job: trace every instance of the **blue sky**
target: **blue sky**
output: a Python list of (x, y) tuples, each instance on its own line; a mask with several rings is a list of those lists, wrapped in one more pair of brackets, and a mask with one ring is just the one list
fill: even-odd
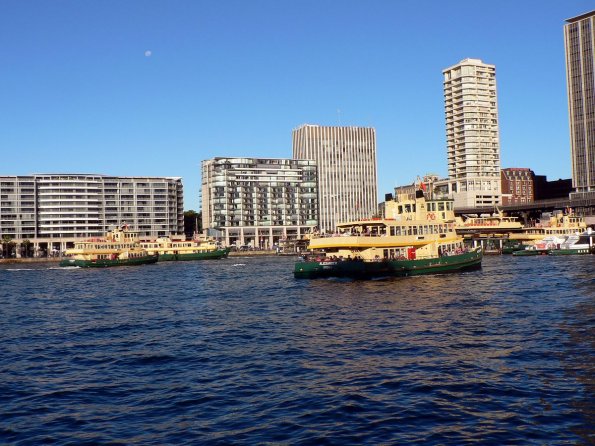
[(418, 175), (431, 172), (446, 176), (446, 151), (441, 70), (471, 56), (496, 65), (499, 109), (502, 167), (528, 167), (552, 180), (571, 176), (563, 37), (564, 20), (594, 9), (593, 0), (500, 0), (496, 2), (460, 0), (456, 2), (415, 0), (211, 1), (189, 0), (154, 1), (112, 0), (0, 0), (0, 174), (19, 175), (34, 173), (95, 173), (118, 175), (181, 176), (185, 182), (185, 209), (199, 209), (200, 160), (221, 156), (291, 157), (291, 130), (302, 124), (375, 126), (377, 135), (379, 198), (398, 184), (412, 183)]

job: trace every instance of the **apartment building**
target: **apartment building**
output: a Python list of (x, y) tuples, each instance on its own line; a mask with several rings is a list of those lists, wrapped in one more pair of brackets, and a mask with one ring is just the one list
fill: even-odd
[(378, 212), (376, 148), (376, 133), (374, 128), (366, 127), (345, 127), (310, 125), (306, 124), (294, 129), (292, 134), (293, 148), (293, 157), (297, 159), (310, 159), (316, 161), (318, 173), (319, 225), (322, 231), (330, 232), (334, 231), (338, 223), (371, 217)]
[(572, 177), (573, 185), (577, 198), (586, 194), (595, 196), (595, 10), (567, 20), (564, 29), (568, 102), (571, 149)]
[(126, 223), (143, 236), (152, 237), (183, 233), (183, 188), (181, 178), (159, 177), (119, 177), (90, 174), (36, 174), (27, 176), (0, 176), (0, 236), (10, 238), (17, 244), (29, 239), (39, 252), (63, 251), (80, 238), (104, 235), (110, 227)]
[(313, 160), (217, 157), (213, 159), (202, 161), (202, 187), (201, 192), (203, 229), (216, 236), (227, 246), (249, 246), (253, 248), (270, 249), (284, 240), (299, 239), (318, 225), (317, 167)]
[(455, 207), (467, 208), (499, 205), (501, 200), (500, 153), (495, 65), (484, 64), (481, 60), (468, 58), (455, 65), (443, 70), (443, 82), (445, 109), (449, 192), (454, 198)]

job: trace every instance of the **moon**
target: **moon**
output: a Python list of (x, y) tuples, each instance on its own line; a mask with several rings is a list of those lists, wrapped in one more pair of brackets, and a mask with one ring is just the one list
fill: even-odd
[(150, 57), (152, 55), (152, 51), (150, 50), (146, 50), (144, 53), (145, 57)]

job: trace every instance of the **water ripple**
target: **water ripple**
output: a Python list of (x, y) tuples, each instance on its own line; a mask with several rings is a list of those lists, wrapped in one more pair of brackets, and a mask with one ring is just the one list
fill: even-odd
[(232, 259), (210, 262), (165, 263), (136, 268), (97, 270), (49, 268), (42, 264), (23, 268), (0, 268), (0, 316), (4, 324), (0, 336), (0, 443), (23, 445), (44, 444), (243, 444), (247, 443), (316, 444), (588, 444), (595, 444), (595, 360), (595, 302), (594, 255), (571, 258), (540, 257), (536, 258), (488, 257), (482, 270), (462, 274), (367, 281), (332, 280), (296, 281), (291, 276), (293, 259), (272, 257)]

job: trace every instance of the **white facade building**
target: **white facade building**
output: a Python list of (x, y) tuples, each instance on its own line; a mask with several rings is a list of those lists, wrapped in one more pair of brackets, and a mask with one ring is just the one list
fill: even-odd
[(318, 223), (316, 164), (310, 160), (219, 157), (202, 162), (202, 218), (203, 228), (219, 239), (227, 246), (249, 246), (253, 248), (270, 249), (284, 240), (295, 240), (310, 232)]
[(499, 132), (495, 66), (483, 63), (480, 59), (465, 59), (459, 63), (443, 70), (443, 80), (445, 110), (449, 191), (455, 201), (455, 207), (461, 208), (495, 206), (501, 203), (501, 174)]
[(293, 157), (297, 159), (311, 159), (316, 161), (318, 172), (319, 226), (322, 231), (333, 232), (337, 223), (372, 217), (378, 211), (376, 148), (376, 133), (374, 128), (364, 127), (341, 127), (310, 125), (303, 125), (293, 130)]
[(46, 252), (63, 251), (80, 238), (104, 235), (110, 227), (126, 223), (143, 236), (153, 237), (183, 233), (183, 187), (181, 178), (138, 177), (117, 177), (89, 174), (36, 174), (28, 176), (0, 176), (0, 237), (8, 237), (18, 244), (25, 240), (30, 240), (37, 250)]

